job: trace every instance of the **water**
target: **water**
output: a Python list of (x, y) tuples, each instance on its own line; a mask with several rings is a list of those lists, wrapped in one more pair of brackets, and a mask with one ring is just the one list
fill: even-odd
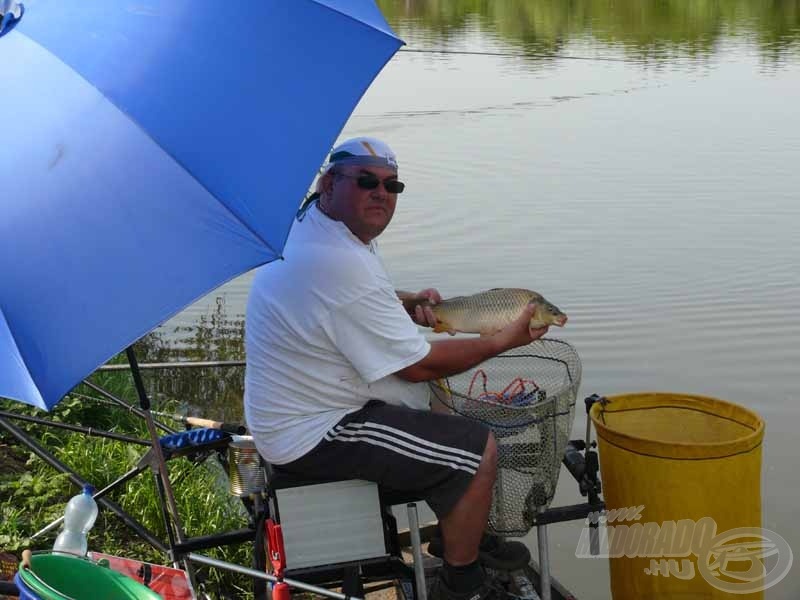
[[(767, 421), (762, 489), (764, 526), (779, 533), (800, 553), (800, 526), (794, 517), (799, 478), (793, 449), (800, 415), (796, 393), (800, 379), (800, 174), (800, 3), (748, 1), (472, 2), (379, 2), (394, 28), (412, 50), (441, 49), (496, 53), (487, 55), (400, 52), (384, 69), (349, 120), (342, 137), (367, 134), (386, 139), (397, 152), (407, 191), (401, 196), (395, 220), (379, 241), (398, 289), (438, 287), (445, 297), (498, 286), (531, 287), (569, 313), (569, 325), (557, 334), (576, 346), (584, 362), (582, 394), (658, 390), (705, 394), (738, 402), (760, 413)], [(250, 276), (245, 274), (178, 316), (158, 333), (184, 357), (240, 357), (241, 324)], [(607, 565), (574, 558), (580, 524), (563, 524), (550, 530), (553, 573), (582, 599), (607, 599)], [(214, 419), (240, 414), (240, 373), (223, 381), (206, 372), (198, 399)], [(767, 595), (771, 600), (795, 598), (800, 591), (797, 569)], [(562, 475), (556, 505), (580, 502), (575, 484)], [(579, 410), (574, 429), (578, 437), (586, 422)], [(186, 391), (172, 381), (166, 392)]]

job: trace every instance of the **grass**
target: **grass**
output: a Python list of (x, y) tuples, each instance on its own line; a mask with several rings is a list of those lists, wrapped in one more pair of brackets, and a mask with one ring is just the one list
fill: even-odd
[[(23, 549), (50, 550), (59, 529), (32, 540), (29, 536), (62, 515), (67, 500), (79, 491), (65, 475), (59, 474), (3, 431), (0, 435), (0, 551), (20, 555)], [(190, 537), (223, 532), (248, 526), (246, 513), (238, 500), (228, 494), (219, 464), (212, 458), (199, 465), (184, 458), (169, 460), (168, 468), (185, 534)], [(16, 425), (26, 431), (59, 459), (99, 489), (107, 485), (136, 465), (146, 447), (15, 421)], [(129, 411), (84, 398), (98, 395), (85, 386), (79, 386), (49, 413), (14, 402), (0, 400), (0, 410), (110, 431), (149, 440), (144, 421)], [(89, 536), (90, 550), (167, 565), (167, 557), (143, 542), (114, 515), (101, 507), (97, 521)], [(167, 540), (159, 499), (152, 476), (146, 471), (108, 496), (163, 541)], [(205, 580), (208, 591), (217, 596), (243, 598), (249, 597), (250, 581), (238, 575), (201, 567), (197, 571)], [(95, 383), (132, 404), (137, 404), (130, 374), (125, 371), (96, 373), (92, 379)], [(247, 566), (252, 565), (252, 549), (250, 543), (202, 552), (221, 560)], [(157, 408), (170, 413), (176, 406), (167, 404)]]

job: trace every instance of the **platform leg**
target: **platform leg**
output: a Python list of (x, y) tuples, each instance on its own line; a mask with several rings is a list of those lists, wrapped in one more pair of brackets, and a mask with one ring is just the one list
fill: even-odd
[(427, 600), (427, 594), (425, 572), (422, 555), (421, 542), (417, 507), (416, 503), (407, 503), (409, 530), (412, 546), (412, 550), (416, 588), (416, 600)]
[[(540, 570), (540, 593), (542, 600), (551, 600), (551, 588), (549, 564), (549, 553), (547, 531), (547, 525), (537, 525), (537, 536), (538, 554)], [(538, 512), (544, 512), (544, 507), (539, 507)]]

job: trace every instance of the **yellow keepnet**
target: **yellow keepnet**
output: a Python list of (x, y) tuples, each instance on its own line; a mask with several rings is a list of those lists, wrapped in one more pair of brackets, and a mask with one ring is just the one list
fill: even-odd
[[(601, 530), (601, 551), (609, 556), (613, 600), (671, 599), (712, 600), (734, 597), (747, 600), (764, 598), (758, 584), (763, 578), (763, 561), (744, 557), (761, 541), (757, 536), (725, 536), (720, 534), (739, 528), (761, 528), (761, 451), (765, 423), (755, 412), (728, 402), (703, 396), (662, 393), (639, 393), (607, 397), (607, 402), (593, 405), (590, 415), (597, 432), (604, 497), (611, 519)], [(736, 556), (730, 552), (736, 544), (741, 545)]]

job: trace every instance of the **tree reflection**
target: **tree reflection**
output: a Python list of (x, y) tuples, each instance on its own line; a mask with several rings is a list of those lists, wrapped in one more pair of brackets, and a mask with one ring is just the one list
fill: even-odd
[[(171, 330), (160, 328), (147, 336), (137, 343), (136, 350), (141, 362), (220, 361), (244, 361), (244, 315), (227, 315), (224, 297), (217, 297), (213, 312), (201, 316), (193, 326), (178, 326)], [(169, 399), (180, 403), (187, 414), (228, 421), (240, 421), (242, 417), (242, 407), (244, 367), (209, 367), (205, 368), (170, 368), (144, 371), (143, 374), (150, 393), (157, 403), (160, 399)]]
[(721, 38), (730, 35), (752, 37), (762, 49), (765, 60), (779, 61), (787, 50), (796, 49), (800, 31), (800, 0), (773, 2), (757, 0), (587, 0), (441, 0), (377, 0), (381, 10), (399, 34), (428, 30), (436, 33), (435, 46), (447, 46), (450, 40), (472, 26), (493, 34), (519, 48), (522, 54), (558, 53), (568, 41), (588, 38), (606, 45), (623, 49), (627, 55), (646, 60), (673, 58), (676, 52), (695, 56), (712, 55)]

